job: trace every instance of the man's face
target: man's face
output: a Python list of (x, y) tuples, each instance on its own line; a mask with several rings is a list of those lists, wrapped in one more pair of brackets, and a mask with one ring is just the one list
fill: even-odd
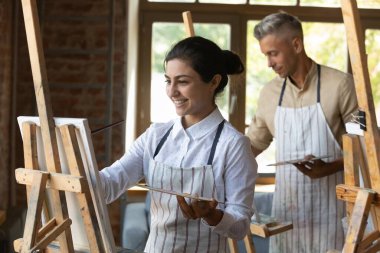
[(268, 67), (272, 68), (280, 77), (284, 78), (294, 73), (296, 69), (297, 63), (296, 65), (297, 59), (297, 54), (294, 43), (294, 40), (287, 39), (286, 37), (274, 34), (269, 34), (261, 39), (259, 42), (262, 53), (267, 57), (268, 63)]

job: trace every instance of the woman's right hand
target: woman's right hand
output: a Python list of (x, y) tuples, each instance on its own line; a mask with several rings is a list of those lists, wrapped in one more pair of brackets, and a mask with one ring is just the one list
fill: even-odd
[(177, 200), (183, 214), (185, 218), (191, 219), (195, 219), (202, 218), (211, 226), (214, 226), (218, 224), (223, 216), (223, 212), (221, 210), (217, 209), (216, 208), (218, 204), (219, 203), (215, 200), (211, 201), (206, 201), (194, 199), (192, 199), (190, 203), (187, 203), (184, 197), (180, 196), (177, 196)]

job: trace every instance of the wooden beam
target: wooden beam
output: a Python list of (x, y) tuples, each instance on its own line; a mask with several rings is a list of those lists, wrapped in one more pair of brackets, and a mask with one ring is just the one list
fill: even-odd
[[(42, 137), (47, 168), (49, 172), (53, 172), (60, 173), (61, 171), (58, 150), (57, 141), (55, 133), (55, 124), (54, 124), (47, 79), (46, 68), (42, 44), (41, 33), (39, 23), (36, 0), (22, 0), (22, 8), (24, 16), (24, 20), (31, 65), (38, 112), (40, 119)], [(64, 192), (51, 191), (53, 215), (57, 220), (57, 224), (60, 224), (68, 218), (68, 211)], [(71, 231), (70, 229), (66, 229), (58, 238), (61, 250), (64, 253), (69, 253), (74, 252)]]
[[(365, 53), (364, 36), (356, 3), (356, 1), (346, 0), (341, 0), (343, 18), (346, 28), (347, 40), (355, 84), (356, 92), (360, 109), (365, 112), (367, 129), (364, 133), (364, 137), (370, 177), (371, 185), (376, 192), (380, 192), (380, 138), (376, 118), (372, 92), (367, 63), (367, 58)], [(377, 220), (376, 224), (380, 224), (380, 208), (376, 206), (375, 211)]]
[(376, 230), (369, 234), (365, 236), (361, 242), (360, 243), (358, 247), (358, 251), (361, 252), (365, 251), (365, 250), (373, 244), (373, 242), (379, 239), (380, 239), (380, 232)]
[(71, 219), (68, 218), (58, 225), (53, 228), (52, 230), (47, 233), (45, 237), (44, 237), (37, 243), (35, 245), (30, 251), (31, 252), (39, 252), (44, 249), (54, 240), (61, 234), (65, 231), (69, 229), (72, 222)]
[[(89, 186), (88, 184), (83, 184), (83, 194), (77, 194), (78, 203), (81, 214), (86, 232), (86, 234), (89, 244), (90, 252), (96, 253), (105, 252), (105, 248), (104, 247), (100, 229), (95, 215), (95, 209), (94, 204), (91, 197)], [(77, 138), (75, 126), (71, 125), (64, 125), (59, 128), (61, 133), (64, 148), (67, 159), (70, 174), (75, 176), (82, 177), (86, 177), (86, 175)]]
[(239, 251), (238, 245), (236, 240), (234, 240), (230, 238), (228, 238), (228, 242), (230, 253), (238, 253)]
[(254, 246), (254, 245), (251, 232), (249, 231), (245, 237), (244, 236), (244, 240), (245, 248), (247, 253), (256, 253)]
[(182, 13), (183, 19), (185, 26), (186, 33), (188, 37), (192, 37), (195, 36), (194, 28), (191, 14), (190, 10)]
[[(343, 157), (344, 159), (344, 181), (345, 185), (352, 186), (359, 186), (359, 155), (358, 153), (360, 146), (358, 146), (358, 136), (344, 135), (342, 139), (343, 139), (343, 149), (345, 152)], [(347, 217), (349, 220), (355, 203), (347, 201), (346, 204), (347, 213)]]
[(369, 211), (374, 195), (373, 191), (365, 190), (359, 190), (357, 196), (352, 214), (349, 225), (345, 242), (342, 253), (355, 253), (359, 244), (362, 240), (368, 216), (367, 215)]
[(46, 236), (57, 224), (55, 218), (54, 218), (50, 220), (40, 229), (39, 230), (37, 236), (37, 241), (38, 241), (42, 238)]
[[(37, 141), (37, 131), (38, 127), (35, 123), (29, 122), (24, 122), (22, 125), (23, 146), (24, 156), (24, 167), (28, 169), (34, 170), (38, 170), (39, 168), (38, 162)], [(49, 220), (50, 218), (49, 212), (46, 203), (44, 200), (42, 214), (45, 220)], [(26, 184), (27, 201), (29, 201), (29, 195), (31, 190), (30, 188), (30, 184), (28, 184), (27, 186)]]
[(37, 146), (37, 141), (36, 137), (37, 131), (37, 125), (33, 123), (27, 122), (26, 122), (22, 124), (22, 126), (23, 146), (24, 154), (24, 164), (25, 168), (34, 170), (38, 170), (39, 169), (38, 165)]
[(28, 205), (28, 208), (23, 236), (23, 243), (21, 248), (21, 252), (25, 253), (29, 252), (29, 250), (34, 244), (36, 240), (38, 230), (38, 226), (40, 222), (40, 215), (42, 210), (42, 206), (44, 198), (44, 195), (46, 187), (46, 183), (49, 174), (46, 171), (41, 173), (35, 173), (32, 179), (32, 183), (33, 185), (31, 189)]
[(349, 186), (344, 184), (340, 184), (336, 186), (336, 190), (337, 198), (344, 201), (352, 203), (355, 203), (357, 195), (360, 190), (364, 189), (374, 194), (373, 200), (372, 204), (379, 206), (380, 206), (380, 201), (379, 194), (373, 190), (372, 189), (356, 187), (354, 186)]
[(48, 188), (61, 191), (65, 191), (77, 193), (82, 193), (87, 181), (84, 177), (79, 176), (75, 176), (68, 174), (63, 174), (50, 172), (50, 173), (38, 170), (32, 170), (21, 168), (15, 169), (15, 175), (17, 183), (32, 186), (34, 177), (39, 174), (43, 174), (48, 173), (48, 179), (45, 187)]

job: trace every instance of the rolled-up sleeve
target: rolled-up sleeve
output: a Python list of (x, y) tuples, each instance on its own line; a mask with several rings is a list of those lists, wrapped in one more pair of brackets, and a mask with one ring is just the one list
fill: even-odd
[(276, 104), (272, 102), (273, 98), (270, 94), (269, 87), (267, 86), (263, 88), (260, 94), (256, 113), (253, 117), (247, 132), (246, 134), (249, 138), (252, 146), (260, 150), (265, 150), (269, 146), (273, 139), (274, 127), (274, 116), (276, 108)]
[(340, 84), (339, 87), (340, 85), (339, 92), (340, 90), (339, 98), (340, 98), (339, 102), (339, 106), (340, 112), (345, 123), (350, 122), (352, 118), (352, 114), (355, 113), (358, 108), (357, 98), (353, 79), (351, 75), (347, 75)]

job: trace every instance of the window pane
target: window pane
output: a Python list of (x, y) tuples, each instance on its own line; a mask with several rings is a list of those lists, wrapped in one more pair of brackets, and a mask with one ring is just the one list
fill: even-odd
[[(319, 23), (313, 23), (303, 22), (305, 48), (308, 55), (318, 63), (327, 65), (341, 70), (346, 72), (347, 66), (347, 57), (345, 36), (342, 36), (345, 32), (343, 24)], [(275, 77), (275, 73), (267, 66), (267, 61), (265, 56), (261, 53), (258, 41), (253, 37), (253, 28), (259, 21), (249, 21), (247, 30), (247, 74), (246, 103), (246, 124), (249, 124), (256, 111), (258, 99), (261, 90), (266, 83)], [(258, 156), (259, 170), (260, 173), (269, 172), (274, 172), (274, 168), (265, 166), (267, 164), (274, 162), (275, 158), (274, 145), (273, 143), (270, 148)]]
[(301, 0), (300, 3), (301, 6), (308, 6), (325, 7), (340, 7), (340, 1), (336, 0)]
[[(301, 6), (309, 6), (328, 7), (341, 7), (341, 4), (339, 0), (301, 0), (300, 3)], [(357, 4), (359, 8), (380, 8), (380, 0), (358, 0), (357, 3)]]
[(252, 4), (270, 5), (296, 5), (297, 1), (298, 0), (249, 0), (249, 3)]
[(380, 37), (380, 30), (367, 29), (365, 33), (366, 37), (365, 43), (367, 56), (368, 66), (369, 75), (371, 84), (373, 97), (375, 105), (377, 122), (379, 126), (380, 121), (379, 116), (380, 118), (380, 54), (377, 52), (380, 52), (380, 43), (379, 45)]
[(244, 4), (248, 1), (246, 0), (199, 0), (200, 3), (206, 3), (223, 4)]
[(348, 55), (347, 48), (345, 32), (345, 28), (343, 24), (329, 23), (303, 22), (304, 37), (304, 41), (305, 47), (307, 53), (312, 59), (318, 63), (326, 65), (340, 70), (346, 72), (347, 70)]
[[(151, 82), (151, 122), (165, 122), (178, 116), (172, 103), (166, 94), (165, 87), (164, 68), (163, 64), (166, 53), (170, 50), (171, 46), (180, 40), (186, 37), (185, 30), (183, 23), (157, 22), (153, 24), (152, 39), (152, 63), (151, 67), (152, 71)], [(201, 24), (194, 24), (194, 30), (197, 35), (202, 36), (211, 40), (217, 44), (223, 49), (230, 49), (230, 39), (231, 29), (229, 24), (217, 24), (203, 23)], [(227, 86), (222, 94), (217, 97), (216, 102), (224, 117), (228, 120), (228, 104), (229, 90)]]
[(167, 3), (171, 2), (170, 3), (174, 2), (181, 3), (193, 3), (196, 1), (194, 0), (147, 0), (150, 2), (169, 2)]
[(380, 0), (358, 0), (357, 3), (359, 8), (380, 8)]

